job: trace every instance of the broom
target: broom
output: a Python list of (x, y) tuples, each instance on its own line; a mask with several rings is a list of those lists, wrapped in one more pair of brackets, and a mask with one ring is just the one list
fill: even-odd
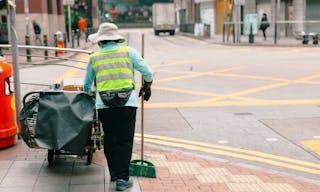
[[(156, 171), (155, 167), (151, 162), (144, 160), (144, 92), (142, 92), (141, 99), (141, 159), (139, 160), (132, 160), (130, 164), (130, 168), (129, 171), (131, 176), (140, 176), (145, 177), (156, 178)], [(144, 59), (144, 34), (142, 34), (142, 49), (141, 54)], [(141, 81), (142, 86), (143, 86), (144, 80), (142, 76)]]

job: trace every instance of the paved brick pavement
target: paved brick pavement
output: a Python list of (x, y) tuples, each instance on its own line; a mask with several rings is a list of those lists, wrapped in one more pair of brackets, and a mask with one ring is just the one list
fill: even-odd
[[(144, 192), (214, 192), (320, 192), (320, 183), (318, 183), (303, 181), (297, 179), (280, 173), (269, 173), (270, 171), (243, 167), (227, 161), (212, 160), (198, 155), (193, 155), (175, 150), (162, 150), (151, 147), (147, 147), (144, 152), (145, 156), (145, 160), (151, 161), (156, 166), (157, 178), (146, 178), (142, 177), (138, 178), (141, 190)], [(103, 155), (103, 151), (98, 151), (94, 157), (94, 162), (101, 165), (105, 165), (106, 163)], [(139, 159), (140, 146), (135, 146), (133, 157), (133, 159)]]
[[(231, 162), (217, 159), (212, 159), (177, 150), (158, 148), (151, 146), (145, 147), (145, 159), (152, 162), (156, 166), (157, 178), (146, 178), (144, 177), (134, 178), (135, 184), (134, 188), (126, 191), (159, 192), (248, 192), (320, 192), (320, 183), (302, 180), (280, 173), (270, 173), (270, 171), (261, 169), (248, 168), (235, 164)], [(49, 191), (87, 191), (91, 190), (100, 191), (114, 191), (114, 184), (110, 183), (106, 168), (106, 162), (102, 149), (94, 153), (93, 163), (89, 166), (85, 166), (85, 157), (82, 159), (76, 156), (66, 157), (58, 157), (61, 159), (56, 159), (55, 166), (50, 168), (47, 163), (46, 159), (47, 155), (47, 150), (43, 149), (30, 149), (21, 140), (17, 140), (16, 145), (4, 149), (0, 149), (0, 192), (15, 191), (13, 192), (28, 191), (35, 192), (43, 190)], [(139, 159), (140, 145), (135, 145), (134, 150), (133, 159)]]
[(279, 174), (272, 174), (265, 171), (241, 167), (228, 162), (221, 162), (207, 159), (196, 156), (187, 155), (177, 151), (171, 152), (148, 148), (144, 154), (149, 154), (149, 160), (156, 165), (158, 173), (158, 177), (154, 179), (138, 178), (143, 192), (149, 192), (153, 191), (162, 192), (174, 191), (195, 192), (193, 191), (202, 192), (320, 192), (320, 182), (318, 185), (298, 180)]

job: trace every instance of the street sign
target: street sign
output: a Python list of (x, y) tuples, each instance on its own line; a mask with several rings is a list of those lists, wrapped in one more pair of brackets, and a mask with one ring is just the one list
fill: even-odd
[(258, 32), (258, 15), (256, 14), (246, 14), (245, 17), (245, 27), (244, 31), (247, 36), (248, 34), (249, 36), (250, 32), (252, 26), (252, 34), (257, 34)]
[(70, 5), (74, 5), (75, 1), (73, 0), (63, 0), (63, 4), (68, 6), (68, 5), (72, 6)]

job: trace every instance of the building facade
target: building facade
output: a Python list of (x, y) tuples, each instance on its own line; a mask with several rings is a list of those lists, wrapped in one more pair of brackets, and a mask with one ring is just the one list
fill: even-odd
[[(41, 28), (41, 35), (48, 35), (48, 40), (51, 44), (53, 41), (54, 34), (57, 30), (64, 32), (65, 30), (64, 8), (62, 0), (52, 0), (46, 1), (30, 0), (28, 1), (29, 5), (25, 6), (25, 0), (16, 0), (16, 29), (19, 43), (24, 43), (25, 39), (24, 38), (28, 33), (31, 38), (31, 43), (34, 38), (34, 33), (32, 23), (33, 20), (39, 24)], [(28, 7), (30, 11), (25, 11)]]
[[(178, 17), (180, 25), (188, 25), (191, 29), (190, 25), (196, 26), (197, 23), (203, 23), (210, 26), (210, 36), (217, 34), (222, 34), (224, 22), (241, 23), (241, 34), (242, 36), (245, 23), (244, 19), (247, 14), (257, 14), (258, 18), (258, 22), (260, 22), (263, 13), (267, 13), (270, 24), (270, 27), (267, 32), (271, 36), (275, 35), (276, 27), (278, 36), (294, 36), (302, 32), (311, 33), (311, 32), (320, 33), (320, 12), (318, 11), (320, 8), (320, 1), (316, 0), (180, 0), (175, 3), (180, 5), (178, 11), (180, 16)], [(190, 33), (195, 31), (189, 30)]]
[[(64, 5), (64, 0), (16, 0), (16, 28), (19, 44), (25, 44), (25, 36), (31, 36), (31, 43), (32, 45), (35, 36), (32, 24), (32, 20), (34, 20), (40, 25), (41, 29), (41, 36), (43, 39), (43, 34), (48, 36), (49, 45), (52, 46), (54, 41), (54, 34), (58, 31), (67, 32), (68, 26), (67, 28), (68, 21), (67, 6)], [(76, 20), (74, 18), (84, 17), (88, 21), (88, 26), (94, 28), (99, 25), (99, 17), (98, 2), (102, 0), (75, 0), (75, 4), (71, 6), (72, 20)], [(10, 36), (8, 31), (9, 25), (9, 21), (7, 8), (4, 4), (4, 6), (0, 6), (0, 13), (1, 19), (0, 24), (1, 28), (1, 37)], [(0, 37), (0, 43), (5, 43), (7, 42), (2, 42)], [(25, 4), (27, 1), (27, 5)]]

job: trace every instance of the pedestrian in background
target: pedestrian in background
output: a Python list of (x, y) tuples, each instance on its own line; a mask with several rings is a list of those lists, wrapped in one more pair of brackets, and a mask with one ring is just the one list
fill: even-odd
[(36, 45), (42, 45), (41, 38), (41, 29), (40, 25), (36, 22), (37, 21), (33, 19), (32, 22), (35, 35), (35, 41)]
[(79, 35), (80, 37), (83, 32), (84, 34), (87, 28), (87, 23), (85, 19), (81, 17), (78, 21), (78, 27), (80, 34)]
[(270, 25), (268, 21), (267, 14), (265, 13), (263, 13), (263, 15), (261, 19), (261, 21), (260, 28), (258, 29), (262, 30), (263, 36), (264, 36), (264, 40), (268, 39), (266, 37), (266, 30)]
[(134, 185), (129, 177), (129, 168), (131, 160), (135, 128), (136, 112), (138, 105), (138, 100), (135, 91), (134, 71), (137, 70), (141, 73), (144, 79), (144, 83), (139, 92), (139, 97), (144, 94), (144, 100), (148, 101), (151, 95), (151, 86), (153, 78), (151, 69), (145, 62), (143, 58), (131, 47), (119, 45), (126, 40), (118, 32), (118, 27), (112, 23), (102, 23), (99, 27), (98, 32), (90, 35), (88, 38), (92, 43), (97, 43), (100, 49), (96, 52), (90, 55), (86, 70), (84, 82), (84, 91), (89, 92), (93, 83), (95, 82), (96, 90), (96, 107), (98, 111), (98, 116), (104, 131), (104, 153), (107, 160), (111, 181), (116, 181), (116, 191), (122, 191)]

